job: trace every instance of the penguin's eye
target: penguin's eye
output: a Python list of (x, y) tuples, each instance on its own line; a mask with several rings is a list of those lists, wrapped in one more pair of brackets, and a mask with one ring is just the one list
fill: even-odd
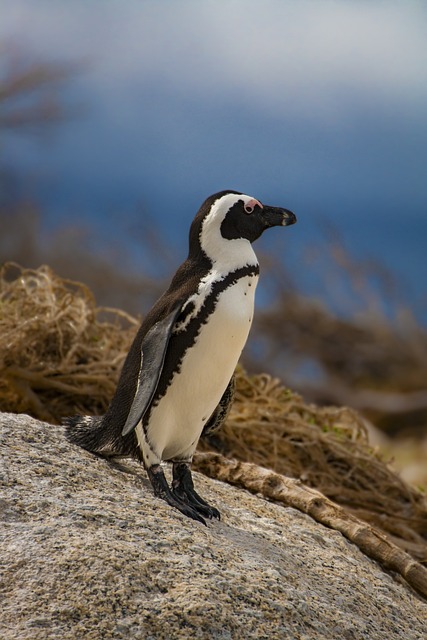
[(245, 213), (249, 215), (253, 213), (254, 209), (254, 206), (249, 204), (248, 204), (244, 206)]

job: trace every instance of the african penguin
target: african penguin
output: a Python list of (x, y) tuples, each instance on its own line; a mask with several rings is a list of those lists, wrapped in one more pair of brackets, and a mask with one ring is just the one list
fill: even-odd
[[(254, 296), (260, 268), (251, 244), (267, 229), (274, 226), (286, 226), (296, 223), (296, 216), (289, 210), (264, 205), (253, 197), (234, 191), (223, 191), (206, 198), (190, 227), (188, 257), (178, 269), (169, 287), (146, 316), (133, 342), (124, 364), (115, 394), (105, 415), (100, 417), (78, 416), (65, 419), (67, 437), (72, 442), (94, 453), (107, 457), (133, 456), (143, 462), (156, 495), (186, 515), (205, 524), (204, 518), (220, 517), (219, 512), (195, 492), (191, 472), (191, 462), (200, 436), (218, 428), (226, 416), (233, 398), (234, 386), (234, 371), (248, 336), (254, 312)], [(161, 465), (162, 461), (172, 462), (172, 486), (168, 485)]]

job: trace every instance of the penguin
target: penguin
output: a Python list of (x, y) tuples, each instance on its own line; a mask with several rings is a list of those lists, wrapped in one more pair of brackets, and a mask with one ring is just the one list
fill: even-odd
[[(254, 313), (254, 299), (259, 273), (259, 264), (251, 244), (269, 227), (293, 225), (296, 221), (296, 215), (288, 209), (264, 205), (254, 197), (228, 189), (209, 196), (201, 206), (190, 227), (188, 256), (175, 273), (169, 287), (144, 318), (126, 357), (115, 393), (104, 416), (75, 416), (64, 419), (68, 441), (105, 458), (134, 457), (143, 463), (155, 494), (185, 515), (204, 524), (206, 519), (220, 518), (220, 512), (204, 500), (195, 490), (191, 473), (192, 458), (201, 435), (209, 435), (220, 427), (227, 415), (234, 396), (234, 372), (249, 333)], [(163, 461), (172, 463), (172, 484), (168, 484), (162, 466)]]

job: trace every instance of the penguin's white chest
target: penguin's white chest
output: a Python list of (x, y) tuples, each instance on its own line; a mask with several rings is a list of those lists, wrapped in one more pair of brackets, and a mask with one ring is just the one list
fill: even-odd
[(213, 312), (201, 327), (195, 342), (184, 355), (179, 372), (175, 374), (165, 394), (151, 412), (148, 427), (149, 441), (159, 458), (163, 460), (191, 457), (204, 426), (217, 406), (232, 376), (248, 336), (252, 322), (254, 307), (254, 297), (258, 276), (247, 276), (240, 279), (219, 295)]

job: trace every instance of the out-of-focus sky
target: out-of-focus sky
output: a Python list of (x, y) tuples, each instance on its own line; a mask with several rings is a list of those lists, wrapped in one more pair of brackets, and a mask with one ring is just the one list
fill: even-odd
[(141, 202), (170, 237), (177, 237), (185, 248), (188, 224), (206, 195), (225, 188), (241, 190), (269, 203), (295, 209), (300, 222), (291, 230), (296, 247), (302, 247), (330, 223), (336, 226), (357, 258), (370, 254), (396, 270), (418, 297), (424, 294), (427, 271), (427, 3), (415, 0), (207, 0), (153, 1), (141, 0), (0, 0), (0, 47), (13, 47), (38, 60), (81, 62), (83, 68), (70, 83), (65, 94), (79, 114), (46, 143), (14, 136), (3, 141), (1, 151), (8, 161), (33, 175), (51, 222), (68, 221), (79, 216), (114, 238), (118, 212), (130, 220)]

